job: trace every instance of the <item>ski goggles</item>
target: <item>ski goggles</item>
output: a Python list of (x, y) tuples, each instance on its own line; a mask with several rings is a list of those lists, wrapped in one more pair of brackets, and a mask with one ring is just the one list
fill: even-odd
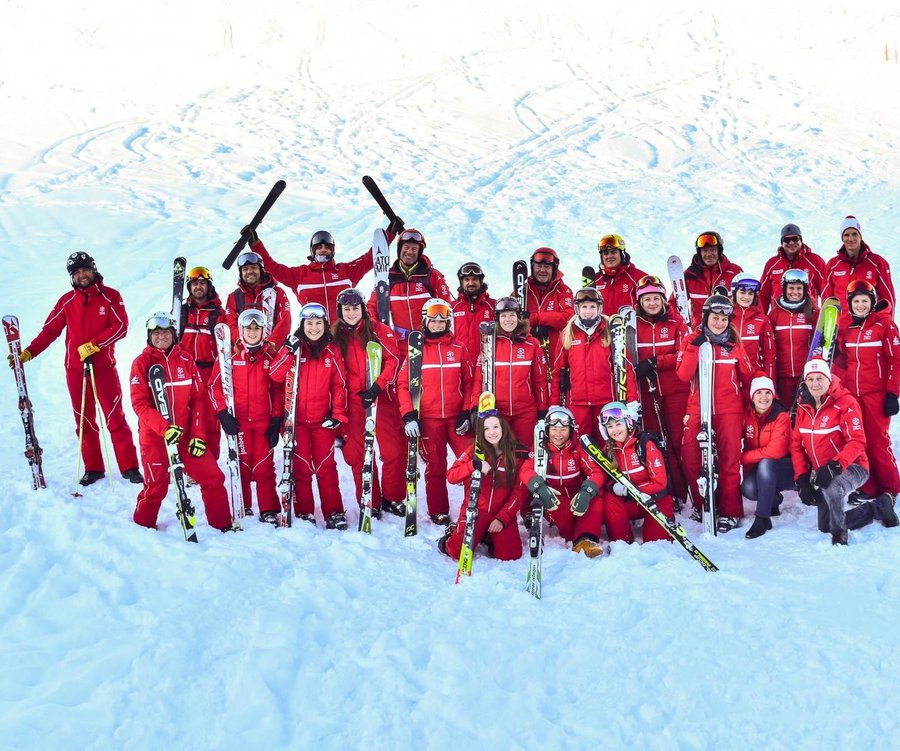
[(706, 308), (710, 313), (722, 315), (731, 316), (733, 313), (734, 308), (731, 304), (719, 303), (715, 303)]
[(425, 306), (423, 310), (423, 314), (426, 318), (433, 319), (437, 318), (448, 319), (451, 317), (451, 311), (449, 306), (445, 303), (432, 303)]
[(609, 234), (602, 237), (598, 243), (598, 248), (601, 252), (613, 250), (624, 251), (625, 249), (625, 244), (623, 238), (617, 234)]
[(262, 266), (262, 259), (260, 255), (252, 251), (248, 251), (240, 254), (237, 261), (238, 269), (245, 265), (252, 264), (256, 264)]
[(783, 237), (781, 241), (783, 245), (785, 244), (802, 242), (802, 237), (798, 235), (791, 235)]
[(637, 292), (637, 296), (644, 294), (656, 293), (665, 296), (666, 293), (664, 284), (658, 276), (652, 275), (645, 275), (638, 281)]
[(876, 294), (876, 289), (871, 283), (863, 279), (858, 279), (850, 282), (847, 287), (847, 296), (848, 300), (858, 294), (865, 294), (873, 296)]
[(164, 329), (174, 329), (176, 324), (173, 318), (166, 314), (154, 314), (147, 319), (146, 325), (146, 329), (151, 332), (155, 330)]
[(299, 315), (301, 320), (320, 319), (327, 319), (327, 313), (324, 307), (318, 303), (307, 303), (300, 310)]
[(634, 418), (627, 406), (621, 405), (605, 407), (600, 416), (600, 422), (604, 425), (614, 421), (629, 423)]
[(544, 421), (548, 427), (573, 427), (575, 423), (573, 414), (568, 410), (564, 408), (559, 408), (548, 411)]
[(586, 302), (593, 302), (598, 304), (602, 304), (602, 298), (596, 289), (590, 288), (585, 288), (580, 290), (576, 293), (574, 301), (575, 305)]
[(503, 297), (496, 301), (494, 308), (495, 312), (505, 312), (509, 311), (514, 312), (519, 312), (519, 305), (517, 299), (513, 297)]
[(260, 328), (264, 328), (266, 322), (264, 313), (262, 311), (255, 309), (245, 309), (239, 316), (237, 322), (238, 327), (248, 327), (255, 326)]
[(188, 282), (203, 279), (207, 281), (212, 281), (211, 275), (207, 267), (200, 266), (196, 266), (187, 273), (187, 278)]
[(717, 235), (710, 233), (699, 235), (696, 242), (696, 248), (701, 248), (717, 246), (719, 245), (719, 239)]
[(402, 243), (408, 241), (413, 241), (419, 243), (424, 243), (424, 238), (422, 234), (416, 230), (408, 230), (402, 232), (399, 237), (399, 242)]
[(478, 263), (470, 262), (472, 263), (467, 263), (460, 267), (458, 273), (458, 277), (461, 278), (465, 276), (473, 276), (484, 277), (484, 273), (482, 268)]
[(742, 280), (734, 285), (733, 289), (736, 291), (758, 293), (761, 287), (759, 280)]
[(532, 256), (531, 261), (533, 265), (546, 265), (551, 266), (555, 264), (557, 260), (552, 254), (543, 252), (537, 252)]
[(363, 304), (362, 294), (356, 289), (349, 289), (340, 293), (337, 298), (337, 303), (340, 305), (346, 305), (355, 306)]
[(805, 285), (809, 284), (809, 277), (807, 271), (800, 269), (790, 269), (783, 274), (782, 279), (782, 284), (795, 283), (801, 283)]

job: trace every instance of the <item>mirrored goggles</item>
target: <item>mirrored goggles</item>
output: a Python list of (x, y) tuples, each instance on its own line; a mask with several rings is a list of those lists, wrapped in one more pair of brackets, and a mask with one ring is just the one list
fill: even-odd
[(449, 319), (451, 316), (451, 310), (446, 304), (440, 303), (434, 303), (426, 306), (423, 312), (425, 317), (434, 319), (435, 318)]
[(712, 305), (708, 308), (709, 312), (716, 314), (723, 315), (731, 316), (734, 310), (732, 305), (721, 304), (717, 303), (717, 304)]
[(630, 412), (627, 408), (617, 407), (611, 407), (604, 410), (601, 414), (600, 419), (601, 423), (605, 425), (613, 421), (628, 422), (632, 416)]
[(483, 277), (484, 273), (482, 267), (478, 264), (473, 262), (471, 263), (467, 263), (460, 267), (458, 274), (460, 277), (467, 276), (476, 276)]
[(356, 290), (349, 290), (341, 293), (338, 297), (338, 303), (341, 305), (347, 305), (354, 306), (363, 304), (362, 295)]
[(406, 230), (400, 234), (398, 242), (402, 243), (408, 241), (413, 241), (419, 243), (423, 243), (424, 239), (421, 233), (415, 230), (410, 231)]
[(187, 276), (188, 282), (200, 279), (211, 281), (211, 275), (207, 267), (197, 266), (188, 271)]
[(246, 251), (239, 255), (237, 264), (239, 268), (245, 265), (252, 264), (262, 265), (262, 259), (260, 255), (252, 251)]
[(325, 309), (321, 304), (315, 303), (308, 303), (300, 309), (300, 316), (301, 320), (316, 319), (327, 319), (327, 313)]
[(696, 243), (696, 247), (699, 248), (718, 246), (719, 240), (717, 236), (713, 234), (703, 234), (698, 237)]
[(601, 252), (605, 250), (624, 250), (625, 244), (621, 236), (617, 234), (610, 234), (602, 237), (598, 244), (598, 248)]

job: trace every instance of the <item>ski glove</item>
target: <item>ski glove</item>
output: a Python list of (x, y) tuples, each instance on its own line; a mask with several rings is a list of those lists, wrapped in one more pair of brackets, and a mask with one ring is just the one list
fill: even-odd
[(579, 517), (584, 515), (588, 509), (590, 503), (597, 495), (599, 491), (599, 486), (590, 479), (585, 479), (570, 503), (570, 509), (572, 514)]
[(420, 429), (417, 420), (413, 419), (405, 422), (404, 430), (408, 438), (418, 438), (420, 435)]
[(644, 360), (639, 361), (635, 369), (635, 374), (638, 379), (646, 379), (652, 377), (657, 371), (656, 356), (652, 356)]
[(471, 413), (467, 410), (459, 414), (456, 420), (455, 430), (456, 434), (462, 436), (469, 432), (471, 425)]
[(89, 341), (76, 348), (81, 361), (83, 362), (96, 353), (100, 352), (100, 348), (90, 341)]
[(827, 489), (832, 483), (835, 478), (841, 474), (843, 470), (840, 464), (837, 460), (831, 460), (814, 472), (813, 479), (815, 486), (821, 489)]
[(274, 448), (278, 442), (283, 419), (281, 416), (275, 416), (271, 418), (265, 433), (265, 437), (269, 448)]
[(612, 487), (612, 492), (616, 495), (620, 497), (627, 497), (627, 491), (624, 485), (619, 482), (615, 482)]
[(536, 475), (527, 483), (528, 490), (538, 497), (546, 510), (551, 511), (556, 509), (559, 505), (558, 493), (550, 487), (542, 477)]
[(303, 333), (303, 325), (301, 321), (300, 325), (285, 341), (284, 346), (287, 347), (290, 352), (295, 353), (300, 346), (304, 338)]
[(180, 439), (183, 435), (184, 429), (178, 425), (170, 424), (165, 431), (164, 436), (165, 442), (169, 445), (177, 444)]
[(371, 386), (364, 390), (357, 392), (362, 399), (363, 407), (367, 409), (372, 406), (382, 390), (380, 386), (374, 382)]
[(531, 333), (538, 341), (542, 341), (549, 338), (550, 327), (542, 325), (536, 325), (531, 327)]
[(333, 430), (339, 427), (341, 423), (336, 419), (330, 416), (325, 418), (322, 423), (322, 427)]
[(231, 436), (235, 436), (239, 433), (240, 427), (239, 421), (227, 410), (222, 410), (216, 414), (226, 435)]
[(395, 218), (390, 221), (387, 231), (396, 235), (403, 231), (405, 227), (404, 221), (399, 216), (395, 216)]
[(199, 438), (193, 438), (189, 440), (188, 449), (190, 454), (195, 457), (200, 457), (204, 455), (207, 449), (205, 441)]
[(241, 229), (241, 235), (246, 236), (248, 245), (251, 245), (259, 241), (258, 232), (249, 225), (247, 225)]
[(815, 496), (815, 491), (812, 486), (809, 472), (798, 477), (795, 483), (795, 488), (799, 496), (801, 501), (804, 505), (813, 506), (817, 505), (817, 500)]
[(898, 400), (898, 395), (890, 392), (885, 395), (883, 411), (886, 417), (890, 417), (896, 415), (900, 412), (900, 400)]
[(635, 421), (639, 421), (641, 419), (642, 411), (642, 405), (638, 400), (627, 402), (627, 407), (633, 416)]
[[(19, 357), (21, 363), (23, 364), (28, 362), (32, 359), (32, 355), (28, 349), (25, 349), (20, 352)], [(8, 358), (9, 367), (12, 369), (15, 368), (13, 355), (9, 353)]]
[(698, 347), (709, 340), (705, 331), (702, 327), (701, 327), (697, 335), (691, 340), (691, 344)]

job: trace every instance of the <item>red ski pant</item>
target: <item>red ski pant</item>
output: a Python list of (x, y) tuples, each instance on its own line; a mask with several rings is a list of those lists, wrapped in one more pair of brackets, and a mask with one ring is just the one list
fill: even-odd
[(554, 511), (545, 511), (545, 515), (557, 528), (561, 537), (568, 542), (575, 541), (586, 535), (592, 536), (595, 540), (599, 541), (602, 531), (603, 511), (603, 500), (601, 494), (592, 499), (585, 514), (579, 517), (572, 514), (570, 507), (571, 498), (561, 491), (560, 496), (560, 505)]
[(324, 428), (318, 423), (297, 422), (295, 426), (296, 445), (293, 461), (293, 477), (295, 485), (294, 515), (307, 514), (314, 514), (315, 508), (312, 486), (312, 476), (316, 477), (323, 517), (327, 519), (332, 513), (344, 511), (340, 490), (334, 451), (336, 433), (333, 429)]
[[(93, 369), (97, 393), (120, 473), (138, 467), (138, 459), (131, 431), (126, 421), (123, 409), (121, 385), (115, 367)], [(82, 457), (86, 471), (105, 471), (92, 386), (90, 377), (84, 369), (80, 367), (76, 369), (66, 369), (66, 380), (74, 412), (76, 436), (79, 428), (81, 411), (82, 391), (84, 387), (84, 412), (82, 444)]]
[(458, 436), (455, 432), (455, 418), (422, 418), (419, 422), (421, 432), (420, 450), (426, 463), (425, 474), (426, 504), (429, 515), (449, 514), (449, 501), (447, 483), (447, 452), (448, 446), (457, 457), (472, 444), (472, 436)]
[(652, 399), (646, 389), (642, 389), (642, 416), (644, 428), (665, 438), (667, 442), (667, 467), (670, 486), (675, 496), (684, 500), (688, 498), (688, 486), (680, 458), (682, 449), (684, 430), (684, 415), (686, 414), (689, 391), (677, 391), (660, 400), (660, 406), (665, 426), (665, 433), (661, 430)]
[(890, 422), (891, 418), (884, 416), (884, 404), (885, 392), (875, 392), (857, 396), (861, 408), (866, 439), (866, 454), (869, 464), (869, 478), (861, 487), (862, 492), (873, 495), (887, 492), (893, 495), (900, 493), (900, 476), (889, 433)]
[[(488, 533), (487, 529), (496, 516), (479, 510), (474, 532), (473, 549), (487, 537), (492, 545), (492, 554), (494, 558), (501, 560), (516, 560), (522, 556), (523, 548), (517, 525), (513, 523), (504, 526), (498, 533)], [(458, 559), (462, 545), (465, 531), (466, 519), (466, 502), (464, 501), (461, 507), (457, 523), (446, 542), (446, 548), (447, 555), (454, 559)]]
[(220, 457), (222, 432), (220, 423), (216, 414), (210, 397), (206, 387), (212, 372), (212, 366), (208, 367), (197, 366), (200, 374), (203, 387), (203, 391), (206, 396), (206, 422), (205, 420), (207, 452), (217, 459)]
[(260, 513), (267, 511), (279, 511), (280, 501), (276, 489), (276, 481), (273, 451), (268, 445), (265, 435), (266, 425), (256, 429), (241, 431), (238, 436), (238, 450), (240, 461), (240, 476), (244, 508), (252, 508), (251, 482), (256, 484), (257, 505)]
[[(670, 536), (658, 521), (633, 500), (623, 498), (607, 490), (603, 497), (603, 519), (609, 539), (613, 541), (623, 540), (629, 543), (634, 542), (634, 536), (630, 520), (644, 519), (642, 535), (643, 542), (648, 542), (662, 540), (669, 540)], [(657, 506), (666, 516), (674, 517), (673, 500), (669, 494), (657, 501)]]
[(568, 408), (572, 411), (578, 426), (578, 431), (580, 435), (589, 435), (596, 441), (602, 443), (604, 439), (602, 437), (599, 430), (599, 419), (603, 405), (570, 404)]
[(511, 429), (516, 438), (526, 446), (532, 446), (534, 442), (534, 428), (537, 421), (537, 409), (530, 410), (521, 411), (515, 415), (509, 415), (501, 413), (502, 417), (509, 423)]
[(777, 398), (790, 409), (796, 396), (801, 380), (800, 376), (793, 377), (791, 376), (779, 376), (775, 382), (778, 391)]
[[(713, 414), (714, 446), (717, 452), (718, 484), (715, 494), (717, 515), (743, 517), (743, 500), (740, 491), (740, 459), (742, 447), (743, 418), (739, 413)], [(702, 498), (697, 485), (701, 467), (701, 452), (697, 437), (700, 421), (698, 413), (688, 413), (689, 421), (685, 427), (682, 449), (683, 465), (695, 506), (702, 507)]]
[[(406, 443), (397, 403), (384, 397), (379, 397), (376, 408), (376, 441), (382, 465), (380, 474), (376, 463), (373, 463), (373, 480), (372, 503), (374, 508), (380, 507), (382, 494), (387, 501), (403, 502), (405, 495), (405, 477)], [(364, 454), (365, 411), (354, 395), (351, 400), (343, 454), (345, 462), (351, 467), (356, 485), (356, 499), (360, 502), (362, 490), (362, 474)]]
[[(133, 520), (139, 525), (155, 528), (161, 503), (165, 497), (170, 483), (170, 475), (165, 442), (159, 435), (140, 435), (140, 445), (144, 484), (138, 495)], [(188, 439), (185, 435), (178, 445), (178, 452), (183, 462), (185, 471), (199, 484), (202, 499), (208, 522), (215, 529), (228, 529), (232, 522), (224, 475), (215, 460), (208, 452), (200, 457), (192, 457), (188, 450)]]

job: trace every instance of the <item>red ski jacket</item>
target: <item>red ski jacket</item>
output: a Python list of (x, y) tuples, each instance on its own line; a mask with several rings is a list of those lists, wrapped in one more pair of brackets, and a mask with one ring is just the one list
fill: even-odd
[[(347, 406), (348, 402), (346, 370), (340, 352), (333, 343), (326, 344), (317, 357), (313, 356), (309, 343), (304, 341), (300, 346), (299, 384), (295, 409), (296, 422), (319, 423), (330, 417), (345, 425), (348, 421)], [(295, 355), (286, 347), (282, 347), (276, 355), (269, 372), (272, 379), (283, 384), (295, 361)]]
[(496, 301), (483, 291), (474, 302), (461, 293), (457, 300), (452, 303), (454, 337), (464, 345), (470, 357), (474, 360), (479, 357), (481, 349), (479, 327), (480, 323), (494, 321), (494, 306)]
[(741, 462), (745, 472), (764, 459), (782, 459), (790, 455), (790, 435), (791, 429), (789, 411), (777, 400), (765, 414), (759, 414), (752, 406), (746, 413), (744, 423), (743, 451), (741, 455)]
[(241, 312), (247, 308), (262, 310), (262, 291), (267, 288), (274, 288), (276, 293), (276, 303), (273, 328), (268, 338), (276, 347), (280, 347), (287, 338), (291, 332), (291, 314), (289, 302), (284, 290), (277, 286), (274, 280), (268, 272), (263, 272), (261, 276), (261, 282), (251, 288), (240, 281), (237, 288), (228, 296), (225, 307), (225, 321), (231, 330), (233, 342), (238, 339), (237, 319)]
[[(610, 440), (603, 450), (616, 464), (621, 472), (641, 491), (656, 497), (661, 497), (667, 494), (668, 482), (663, 454), (656, 444), (650, 440), (644, 442), (644, 458), (642, 462), (639, 451), (640, 435), (636, 433), (629, 436), (624, 443)], [(611, 488), (615, 481), (607, 475), (608, 484)]]
[[(498, 330), (496, 339), (495, 362), (495, 383), (494, 390), (497, 408), (503, 415), (514, 415), (536, 410), (543, 410), (548, 408), (548, 384), (545, 360), (539, 342), (533, 337), (527, 334), (515, 334), (511, 337)], [(472, 403), (477, 403), (482, 387), (482, 361), (479, 356), (473, 379)]]
[[(132, 363), (130, 377), (130, 393), (132, 405), (139, 422), (139, 434), (141, 438), (156, 437), (162, 438), (171, 423), (184, 429), (184, 439), (199, 438), (206, 441), (205, 430), (208, 418), (208, 402), (196, 364), (191, 356), (175, 343), (168, 353), (148, 345)], [(158, 410), (149, 383), (149, 368), (155, 364), (161, 364), (165, 370), (166, 388), (172, 413), (171, 420), (165, 420)]]
[[(504, 480), (494, 484), (495, 477), (505, 478), (505, 472), (502, 462), (490, 471), (482, 474), (477, 504), (479, 514), (501, 521), (504, 526), (515, 525), (517, 514), (528, 494), (527, 489), (519, 479), (526, 452), (517, 450), (517, 465), (514, 480), (511, 486), (507, 487)], [(468, 499), (473, 469), (474, 446), (464, 451), (448, 469), (447, 480), (452, 484), (464, 486), (464, 499)]]
[(844, 313), (839, 322), (837, 345), (839, 353), (833, 369), (852, 394), (887, 393), (900, 394), (900, 336), (897, 325), (893, 321), (889, 304), (885, 301), (879, 301), (875, 310), (859, 323), (854, 323), (850, 315)]
[(715, 266), (709, 267), (704, 265), (699, 250), (693, 257), (689, 266), (684, 272), (685, 284), (691, 306), (692, 321), (701, 321), (703, 304), (713, 293), (713, 289), (717, 286), (723, 286), (730, 291), (730, 285), (734, 276), (743, 271), (741, 267), (731, 261), (722, 253), (719, 261)]
[(874, 253), (864, 241), (858, 255), (854, 260), (849, 259), (843, 244), (837, 254), (826, 262), (824, 273), (825, 282), (821, 297), (836, 296), (841, 303), (842, 307), (846, 307), (846, 291), (850, 282), (856, 280), (866, 280), (875, 287), (878, 300), (887, 300), (892, 312), (895, 307), (895, 294), (890, 272), (890, 265), (883, 257)]
[(844, 470), (851, 464), (857, 464), (868, 470), (869, 466), (866, 454), (866, 439), (863, 426), (863, 420), (858, 402), (841, 383), (838, 377), (832, 374), (831, 385), (821, 405), (817, 410), (811, 397), (802, 397), (798, 407), (795, 424), (791, 436), (791, 455), (795, 479), (826, 464), (833, 459), (838, 461)]
[[(412, 272), (408, 276), (401, 270), (399, 260), (395, 260), (389, 271), (390, 314), (392, 327), (400, 340), (405, 341), (410, 331), (420, 329), (422, 322), (422, 306), (429, 298), (440, 298), (450, 304), (453, 296), (441, 272), (434, 268), (427, 256), (423, 254)], [(378, 320), (376, 293), (374, 289), (366, 306), (371, 318)]]
[[(332, 259), (324, 263), (313, 261), (297, 266), (288, 266), (275, 261), (271, 256), (261, 240), (251, 245), (251, 249), (262, 257), (266, 269), (277, 282), (293, 290), (300, 304), (318, 303), (324, 306), (328, 313), (328, 319), (331, 323), (337, 320), (337, 296), (341, 291), (357, 286), (360, 281), (373, 267), (373, 256), (371, 248), (354, 260), (347, 262), (336, 262)], [(387, 236), (389, 244), (394, 238), (390, 232)]]
[(754, 368), (763, 371), (769, 378), (775, 378), (775, 368), (776, 354), (774, 333), (771, 322), (759, 306), (752, 306), (745, 309), (735, 305), (733, 321), (740, 335), (742, 344)]
[(773, 257), (766, 262), (760, 280), (759, 304), (762, 309), (767, 312), (771, 309), (775, 302), (782, 294), (782, 279), (784, 272), (793, 269), (799, 269), (807, 272), (809, 279), (809, 294), (813, 301), (818, 303), (824, 284), (825, 260), (804, 243), (792, 262), (788, 260), (780, 246)]
[[(246, 430), (251, 428), (266, 429), (272, 417), (282, 417), (284, 410), (284, 397), (282, 383), (277, 383), (271, 378), (270, 371), (275, 358), (274, 347), (267, 344), (251, 354), (240, 340), (234, 345), (232, 355), (232, 377), (235, 409), (234, 416), (241, 424), (241, 429)], [(216, 360), (208, 387), (213, 409), (217, 413), (227, 408), (222, 381), (220, 363)]]
[(574, 314), (574, 296), (572, 291), (562, 280), (564, 275), (558, 269), (556, 274), (546, 287), (542, 287), (535, 282), (533, 275), (527, 278), (525, 288), (525, 307), (532, 330), (537, 326), (549, 327), (549, 356), (552, 364), (558, 349), (560, 333)]
[(208, 381), (212, 368), (218, 357), (214, 334), (214, 328), (217, 323), (224, 322), (224, 310), (218, 295), (214, 295), (199, 307), (190, 297), (184, 304), (182, 311), (182, 335), (179, 343), (181, 347), (193, 357), (205, 382)]
[[(616, 382), (612, 359), (612, 346), (603, 343), (602, 337), (608, 330), (608, 321), (602, 316), (596, 328), (589, 336), (574, 320), (571, 327), (571, 343), (567, 348), (565, 333), (554, 363), (550, 398), (551, 404), (560, 404), (560, 375), (562, 370), (568, 368), (571, 387), (569, 394), (569, 404), (601, 406), (609, 402), (618, 400)], [(637, 401), (639, 397), (632, 363), (626, 359), (626, 371), (627, 401)]]
[(656, 367), (658, 375), (660, 398), (679, 392), (683, 393), (689, 390), (689, 386), (678, 378), (675, 371), (678, 355), (684, 345), (684, 339), (689, 335), (689, 330), (674, 305), (670, 305), (664, 316), (656, 320), (648, 318), (639, 313), (636, 319), (637, 344), (639, 361), (656, 356)]
[[(742, 345), (723, 345), (713, 344), (713, 410), (715, 414), (744, 414), (745, 396), (755, 372)], [(700, 331), (699, 327), (687, 337), (676, 368), (677, 375), (682, 381), (691, 383), (691, 391), (688, 403), (688, 413), (699, 414), (699, 379), (698, 375), (699, 355), (699, 347), (691, 342)]]
[[(464, 346), (449, 334), (433, 339), (425, 337), (422, 364), (422, 392), (419, 413), (422, 418), (456, 418), (462, 411), (473, 407), (471, 399), (474, 367), (472, 359), (468, 357)], [(401, 416), (414, 410), (409, 390), (409, 368), (407, 359), (402, 362), (397, 382)]]
[(107, 368), (116, 366), (114, 344), (125, 336), (128, 326), (128, 318), (121, 295), (115, 290), (102, 284), (102, 277), (98, 273), (97, 282), (86, 288), (74, 288), (60, 297), (47, 317), (41, 330), (27, 347), (32, 356), (36, 357), (42, 352), (66, 330), (65, 345), (66, 350), (64, 363), (66, 368), (79, 370), (83, 367), (77, 351), (82, 344), (91, 342), (101, 350), (93, 356), (94, 368)]
[[(545, 479), (550, 487), (559, 491), (564, 498), (571, 500), (579, 490), (585, 479), (592, 479), (601, 489), (606, 481), (607, 475), (585, 455), (579, 444), (577, 432), (573, 431), (573, 436), (560, 448), (547, 441), (548, 462)], [(535, 475), (533, 451), (522, 465), (519, 475), (521, 482), (526, 486)]]
[[(809, 349), (819, 312), (814, 303), (812, 312), (808, 315), (802, 312), (789, 310), (781, 306), (779, 297), (770, 311), (769, 316), (773, 329), (775, 342), (775, 372), (777, 377), (800, 377), (809, 354)], [(781, 398), (790, 399), (792, 395), (782, 393)]]
[[(346, 370), (348, 389), (351, 395), (349, 399), (355, 399), (357, 394), (366, 388), (366, 377), (368, 366), (366, 346), (360, 337), (360, 324), (352, 328), (341, 321), (336, 325), (348, 334), (346, 355), (342, 353)], [(371, 323), (376, 339), (381, 348), (382, 354), (381, 372), (376, 381), (382, 392), (396, 389), (396, 381), (401, 361), (398, 339), (391, 328), (373, 319)], [(341, 349), (334, 343), (335, 348)]]
[(622, 306), (636, 306), (636, 297), (637, 283), (647, 273), (638, 269), (630, 261), (621, 264), (611, 273), (601, 265), (595, 276), (595, 284), (602, 297), (602, 313), (607, 316), (617, 313)]

